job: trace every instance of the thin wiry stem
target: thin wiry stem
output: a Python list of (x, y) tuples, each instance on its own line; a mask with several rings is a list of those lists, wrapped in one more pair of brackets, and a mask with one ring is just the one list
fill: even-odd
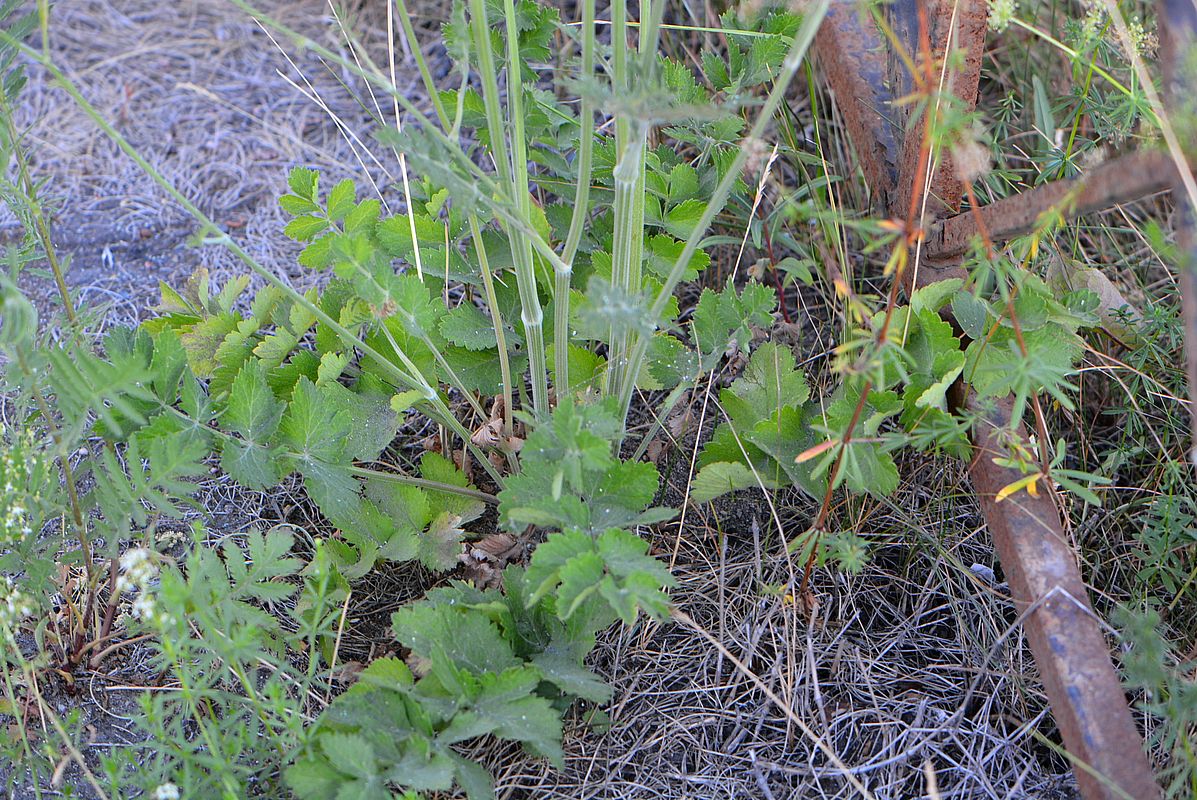
[[(420, 246), (417, 234), (413, 207), (411, 196), (406, 156), (403, 152), (399, 150), (398, 157), (408, 221), (413, 248), (415, 265), (419, 279), (423, 282), (423, 270)], [(397, 98), (398, 90), (396, 78), (393, 9), (393, 3), (387, 3), (388, 58), (390, 79), (393, 88), (392, 99), (396, 133), (402, 132), (400, 110)]]
[(14, 158), (18, 168), (18, 174), (35, 230), (52, 273), (63, 304), (64, 313), (72, 326), (76, 320), (76, 314), (59, 260), (50, 235), (49, 228), (28, 167), (28, 163), (13, 116), (4, 91), (0, 91), (0, 116), (3, 116)]
[(496, 337), (502, 380), (501, 390), (504, 408), (504, 438), (513, 432), (513, 391), (511, 380), (510, 358), (506, 338), (506, 333), (499, 310), (493, 277), (478, 221), (474, 215), (469, 215), (468, 220), (482, 278), (486, 302), (491, 311), (491, 315)]
[(431, 101), (437, 117), (444, 124), (448, 119), (440, 97), (438, 88), (431, 74), (410, 18), (405, 0), (393, 0), (399, 13), (399, 20), (410, 51), (415, 61), (423, 83), (426, 95)]

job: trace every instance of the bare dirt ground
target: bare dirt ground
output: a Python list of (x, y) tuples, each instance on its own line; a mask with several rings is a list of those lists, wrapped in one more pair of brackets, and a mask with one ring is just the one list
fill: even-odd
[[(287, 42), (274, 43), (245, 13), (223, 0), (170, 3), (137, 1), (75, 0), (55, 6), (51, 39), (52, 55), (96, 107), (169, 180), (261, 262), (298, 281), (308, 280), (295, 264), (292, 243), (280, 234), (286, 218), (277, 204), (289, 167), (303, 165), (321, 170), (330, 183), (351, 176), (364, 183), (360, 148), (342, 135), (341, 124), (367, 142), (373, 122), (370, 113), (342, 88), (353, 76), (299, 53)], [(28, 141), (34, 174), (48, 181), (42, 192), (56, 210), (53, 237), (59, 249), (70, 257), (69, 283), (79, 290), (83, 304), (110, 304), (109, 321), (136, 321), (156, 299), (159, 279), (178, 284), (200, 265), (209, 268), (217, 281), (246, 271), (221, 247), (189, 247), (186, 240), (198, 231), (196, 223), (169, 195), (116, 147), (60, 89), (48, 85), (48, 77), (33, 70), (19, 112), (31, 126)], [(266, 13), (281, 14), (318, 43), (338, 49), (344, 43), (326, 1), (260, 3)], [(359, 24), (367, 42), (377, 44), (377, 24)], [(370, 175), (386, 189), (387, 174), (371, 164)], [(0, 218), (0, 231), (11, 227), (11, 219)], [(409, 73), (412, 93), (419, 81)]]
[[(930, 796), (932, 780), (942, 798), (1068, 798), (1075, 795), (1068, 764), (1047, 744), (1058, 740), (1001, 578), (996, 560), (960, 465), (907, 460), (902, 492), (885, 502), (857, 499), (838, 513), (876, 544), (875, 557), (860, 576), (815, 573), (819, 610), (804, 615), (786, 595), (795, 571), (779, 543), (807, 527), (811, 508), (797, 496), (782, 496), (773, 508), (748, 492), (713, 508), (688, 510), (685, 527), (667, 526), (654, 544), (679, 575), (678, 607), (723, 647), (684, 626), (647, 624), (609, 634), (593, 665), (615, 685), (616, 697), (602, 726), (579, 719), (566, 733), (567, 768), (560, 772), (513, 749), (480, 742), (477, 754), (492, 765), (503, 798), (813, 798), (858, 796), (818, 747), (828, 745), (876, 797), (899, 799)], [(312, 280), (298, 271), (277, 204), (289, 166), (319, 167), (331, 180), (364, 175), (362, 155), (320, 105), (291, 84), (304, 82), (283, 53), (293, 56), (333, 114), (366, 141), (372, 114), (340, 84), (356, 82), (283, 44), (280, 51), (246, 16), (222, 0), (71, 0), (55, 6), (53, 54), (97, 106), (146, 156), (262, 262), (299, 283)], [(220, 248), (187, 246), (196, 225), (64, 96), (36, 76), (24, 96), (35, 171), (55, 209), (54, 239), (71, 261), (70, 281), (86, 304), (108, 304), (108, 321), (128, 323), (143, 317), (157, 296), (157, 281), (178, 284), (198, 266), (208, 266), (217, 279), (244, 271)], [(79, 707), (92, 756), (129, 742), (130, 692), (145, 680), (144, 665), (132, 658), (91, 677), (88, 690), (73, 698), (59, 695), (63, 711)], [(219, 475), (203, 490), (224, 530), (235, 530), (272, 516), (270, 497), (235, 494)], [(311, 37), (336, 48), (344, 43), (323, 0), (266, 3)], [(668, 501), (681, 505), (693, 441), (676, 458)], [(88, 794), (70, 771), (48, 797), (74, 784), (75, 797)], [(391, 197), (385, 171), (373, 165), (368, 171)], [(379, 581), (379, 590), (399, 594), (401, 588)], [(54, 302), (47, 282), (43, 307)]]

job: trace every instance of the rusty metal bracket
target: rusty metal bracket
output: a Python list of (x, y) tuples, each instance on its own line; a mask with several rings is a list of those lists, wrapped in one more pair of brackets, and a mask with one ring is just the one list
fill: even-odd
[[(1080, 788), (1085, 800), (1150, 799), (1160, 795), (1106, 644), (1058, 512), (1048, 494), (997, 501), (998, 492), (1023, 476), (994, 462), (1009, 454), (998, 432), (1012, 427), (1009, 403), (983, 408), (962, 385), (955, 388), (956, 405), (984, 415), (985, 423), (973, 432), (974, 455), (968, 470), (1018, 609), (1027, 612), (1023, 625)], [(916, 226), (926, 225), (923, 263), (901, 275), (907, 294), (926, 284), (961, 274), (960, 260), (977, 234), (976, 211), (952, 215), (959, 207), (964, 188), (946, 156), (932, 174), (923, 163), (924, 120), (907, 120), (905, 107), (894, 99), (908, 95), (916, 82), (905, 65), (911, 61), (925, 69), (928, 55), (942, 59), (949, 49), (964, 51), (959, 70), (942, 76), (949, 91), (968, 109), (975, 107), (987, 17), (985, 0), (894, 0), (885, 7), (886, 21), (897, 40), (881, 51), (882, 36), (870, 16), (839, 7), (827, 18), (816, 42), (816, 56), (833, 91), (861, 167), (878, 203), (892, 217), (905, 218), (926, 191), (929, 220), (911, 219)], [(978, 210), (990, 235), (1000, 240), (1031, 231), (1042, 213), (1053, 208), (1068, 216), (1094, 211), (1167, 188), (1174, 173), (1158, 154), (1146, 154), (1111, 162), (1091, 171), (1084, 179), (1050, 184)], [(1187, 6), (1190, 18), (1197, 20), (1191, 0), (1164, 0)], [(895, 48), (904, 49), (909, 58), (895, 57)], [(1189, 362), (1197, 376), (1197, 358)]]
[(816, 38), (815, 55), (820, 73), (830, 85), (868, 185), (883, 207), (891, 206), (898, 179), (897, 159), (899, 153), (898, 138), (902, 129), (888, 119), (893, 110), (892, 97), (885, 82), (887, 67), (882, 41), (865, 8), (835, 2), (829, 9)]

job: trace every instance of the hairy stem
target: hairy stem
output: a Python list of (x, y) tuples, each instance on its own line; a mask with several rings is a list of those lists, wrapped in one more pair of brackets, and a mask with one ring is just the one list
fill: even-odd
[[(479, 52), (479, 70), (491, 146), (499, 174), (516, 209), (515, 216), (529, 227), (530, 215), (525, 212), (530, 202), (527, 190), (527, 165), (523, 142), (522, 89), (519, 73), (517, 30), (513, 19), (509, 19), (508, 66), (508, 94), (521, 97), (517, 102), (522, 116), (512, 120), (512, 138), (519, 164), (515, 164), (508, 150), (503, 120), (485, 0), (471, 0), (471, 26), (475, 45)], [(543, 316), (537, 293), (531, 253), (533, 245), (521, 226), (507, 224), (506, 228), (510, 240), (521, 304), (521, 317), (529, 350), (534, 413), (539, 417), (547, 412), (547, 386), (543, 334)]]
[[(514, 0), (505, 0), (504, 8), (507, 48), (506, 70), (509, 130), (511, 153), (511, 194), (520, 217), (527, 221), (532, 219), (524, 122), (522, 63)], [(543, 314), (538, 296), (531, 243), (527, 236), (510, 231), (510, 236), (522, 309), (521, 316), (526, 332), (534, 411), (539, 418), (548, 413), (548, 388), (546, 359), (543, 332)], [(501, 129), (492, 129), (492, 139), (501, 133)]]

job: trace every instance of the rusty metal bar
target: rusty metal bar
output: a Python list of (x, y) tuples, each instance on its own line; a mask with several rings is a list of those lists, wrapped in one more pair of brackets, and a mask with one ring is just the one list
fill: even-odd
[(1017, 471), (994, 464), (994, 458), (1008, 455), (997, 434), (1010, 426), (1010, 401), (985, 410), (970, 391), (966, 397), (957, 397), (970, 411), (986, 413), (985, 420), (972, 436), (975, 450), (969, 473), (1019, 613), (1030, 611), (1023, 626), (1066, 749), (1077, 765), (1074, 770), (1082, 796), (1088, 800), (1126, 798), (1149, 800), (1161, 795), (1143, 750), (1141, 737), (1133, 722), (1100, 625), (1090, 605), (1071, 544), (1062, 532), (1058, 512), (1047, 491), (1036, 497), (1021, 492), (998, 503), (997, 492), (1023, 476)]
[(1137, 152), (1108, 161), (1075, 179), (1053, 181), (982, 207), (975, 212), (967, 211), (930, 224), (924, 239), (924, 253), (933, 260), (963, 256), (968, 252), (977, 234), (977, 222), (974, 214), (979, 213), (987, 231), (995, 242), (1030, 233), (1035, 227), (1041, 215), (1053, 209), (1059, 209), (1067, 218), (1099, 211), (1172, 188), (1175, 173), (1171, 160), (1163, 152)]
[(896, 136), (901, 131), (888, 119), (892, 106), (890, 93), (884, 82), (887, 66), (882, 41), (871, 18), (867, 18), (863, 7), (837, 3), (830, 7), (817, 35), (814, 50), (820, 73), (829, 83), (869, 188), (884, 208), (892, 202), (898, 174), (896, 159), (898, 148)]
[[(943, 86), (945, 92), (957, 98), (970, 110), (976, 105), (988, 15), (988, 3), (984, 0), (897, 0), (886, 5), (887, 16), (901, 46), (919, 69), (927, 69), (929, 74), (923, 77), (938, 88), (944, 55), (954, 50), (963, 56), (959, 66), (946, 74)], [(926, 124), (925, 115), (912, 125), (907, 122), (899, 162), (900, 181), (889, 213), (898, 218), (906, 219), (912, 195), (921, 196), (924, 186), (914, 186), (916, 178), (927, 165), (920, 165)], [(943, 153), (929, 181), (926, 211), (933, 219), (959, 209), (963, 188), (949, 153)], [(891, 55), (889, 81), (894, 97), (900, 98), (915, 90), (917, 83), (909, 73), (905, 60)], [(925, 34), (930, 53), (922, 53)], [(921, 28), (925, 21), (928, 29), (925, 33)]]
[[(1064, 744), (1074, 759), (1074, 772), (1085, 800), (1112, 800), (1117, 797), (1150, 800), (1160, 795), (1105, 642), (1056, 507), (1046, 494), (1038, 498), (1019, 496), (998, 504), (997, 493), (1022, 475), (994, 464), (994, 458), (1008, 454), (997, 432), (1012, 428), (1009, 403), (984, 410), (957, 384), (956, 401), (987, 415), (987, 423), (974, 432), (970, 476), (1018, 608), (1026, 614), (1023, 625)], [(876, 73), (877, 56), (871, 46), (845, 55), (843, 42), (870, 42), (880, 35), (860, 17), (841, 15), (819, 35), (818, 49), (866, 177), (882, 190), (875, 194), (892, 217), (906, 218), (914, 192), (929, 191), (926, 212), (930, 217), (923, 264), (902, 274), (907, 294), (919, 286), (962, 274), (960, 260), (976, 230), (973, 214), (948, 217), (959, 205), (963, 189), (949, 159), (943, 158), (931, 178), (915, 187), (916, 177), (925, 173), (922, 120), (911, 123), (893, 99), (908, 94), (915, 84), (902, 60), (889, 51), (884, 76)], [(926, 41), (934, 58), (942, 58), (948, 43), (964, 51), (963, 67), (946, 85), (967, 108), (975, 106), (987, 15), (985, 0), (892, 0), (884, 10), (900, 46), (916, 56)], [(1095, 211), (1111, 198), (1134, 199), (1122, 191), (1159, 190), (1158, 174), (1134, 175), (1139, 186), (1133, 187), (1126, 171), (1139, 162), (1128, 161), (1096, 171), (1083, 183), (1070, 183), (998, 203), (981, 212), (995, 236), (1006, 237), (1026, 230), (1043, 210), (1066, 200), (1072, 191), (1071, 212)], [(867, 111), (888, 100), (892, 105), (869, 119)], [(1165, 0), (1191, 5), (1194, 0)]]
[[(1161, 51), (1165, 89), (1165, 101), (1177, 127), (1181, 145), (1190, 165), (1197, 159), (1197, 142), (1192, 141), (1196, 131), (1193, 122), (1197, 115), (1197, 101), (1194, 97), (1197, 81), (1197, 5), (1193, 0), (1158, 0), (1158, 11), (1163, 38)], [(1176, 195), (1179, 199), (1178, 240), (1182, 254), (1178, 266), (1181, 293), (1187, 372), (1190, 394), (1191, 428), (1197, 438), (1197, 235), (1195, 231), (1197, 211), (1191, 205), (1178, 180)], [(1190, 460), (1197, 464), (1197, 440), (1191, 442)]]

